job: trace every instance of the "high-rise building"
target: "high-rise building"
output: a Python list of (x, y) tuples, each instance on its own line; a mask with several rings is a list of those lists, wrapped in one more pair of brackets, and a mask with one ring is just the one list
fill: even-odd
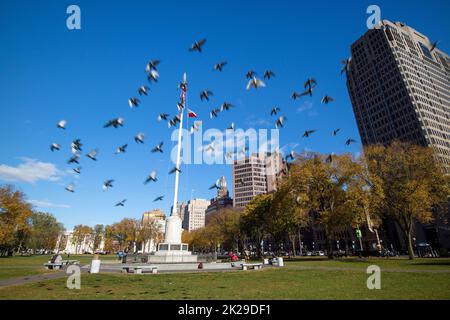
[[(374, 28), (368, 31), (351, 46), (351, 61), (347, 73), (347, 85), (363, 146), (378, 143), (387, 144), (396, 139), (433, 148), (436, 162), (441, 164), (446, 174), (450, 173), (450, 57), (434, 45), (425, 35), (402, 23), (383, 20)], [(424, 225), (416, 224), (415, 235), (418, 242), (429, 242), (436, 248), (450, 248), (450, 231), (438, 217), (434, 224)], [(393, 221), (386, 221), (385, 225), (392, 240), (400, 239), (397, 247), (402, 246), (398, 229)]]
[(214, 213), (218, 212), (228, 207), (232, 207), (233, 205), (233, 199), (229, 196), (229, 192), (227, 188), (227, 184), (226, 180), (224, 176), (223, 176), (216, 181), (217, 193), (216, 197), (211, 199), (210, 204), (207, 209), (206, 211), (206, 215), (209, 216)]
[(208, 207), (210, 203), (210, 201), (203, 199), (192, 199), (187, 202), (184, 211), (184, 216), (182, 225), (184, 230), (191, 231), (201, 228), (205, 226), (205, 214)]
[(446, 173), (450, 173), (450, 59), (448, 55), (435, 47), (425, 35), (402, 23), (394, 23), (384, 20), (374, 28), (368, 31), (351, 46), (351, 60), (350, 67), (347, 73), (347, 85), (361, 138), (363, 145), (378, 143), (387, 144), (396, 139), (430, 147), (433, 149), (436, 161), (442, 165)]
[(259, 154), (254, 154), (244, 158), (235, 160), (232, 167), (234, 194), (234, 207), (241, 208), (245, 207), (256, 195), (270, 193), (276, 191), (282, 176), (281, 173), (285, 165), (281, 154), (277, 152), (275, 153), (268, 153), (263, 155)]
[(156, 238), (148, 239), (141, 244), (142, 252), (144, 253), (148, 253), (156, 251), (157, 243), (162, 240), (165, 232), (166, 217), (163, 211), (159, 209), (155, 209), (155, 210), (144, 212), (142, 216), (141, 222), (143, 225), (151, 221), (155, 222), (158, 228), (158, 233)]

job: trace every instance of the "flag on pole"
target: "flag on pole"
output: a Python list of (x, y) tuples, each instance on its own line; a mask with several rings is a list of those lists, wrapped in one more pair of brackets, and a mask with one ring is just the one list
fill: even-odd
[(188, 117), (191, 118), (197, 118), (197, 114), (193, 111), (189, 109), (188, 110)]

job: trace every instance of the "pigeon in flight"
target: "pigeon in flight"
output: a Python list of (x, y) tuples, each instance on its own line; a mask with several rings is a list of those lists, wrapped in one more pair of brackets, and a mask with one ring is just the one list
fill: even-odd
[(219, 189), (220, 187), (218, 183), (219, 181), (218, 179), (214, 184), (209, 187), (209, 190), (215, 189)]
[(112, 120), (109, 120), (104, 126), (104, 128), (111, 127), (118, 128), (119, 126), (123, 126), (124, 120), (124, 119), (120, 117)]
[(103, 191), (107, 191), (109, 188), (113, 187), (113, 184), (111, 184), (115, 181), (111, 179), (109, 180), (107, 180), (104, 182), (102, 187)]
[(158, 71), (154, 69), (151, 69), (153, 70), (149, 70), (151, 71), (147, 73), (147, 80), (150, 82), (155, 81), (153, 82), (157, 82), (159, 77), (160, 76)]
[(72, 152), (75, 153), (78, 151), (82, 151), (81, 147), (82, 147), (81, 139), (78, 139), (74, 140), (71, 144)]
[(289, 158), (292, 160), (296, 159), (295, 158), (295, 153), (296, 152), (292, 151), (285, 157), (286, 162)]
[(179, 115), (175, 115), (173, 119), (169, 121), (168, 126), (169, 128), (173, 126), (174, 126), (181, 121)]
[(441, 41), (435, 41), (432, 45), (432, 46), (429, 51), (430, 51), (430, 53), (434, 51), (437, 46), (440, 42)]
[(73, 171), (78, 174), (81, 174), (81, 167), (77, 167), (79, 168), (74, 168)]
[(86, 156), (92, 160), (96, 161), (97, 159), (96, 157), (98, 153), (98, 150), (96, 149), (91, 151), (90, 151)]
[(304, 137), (308, 138), (311, 134), (315, 132), (317, 130), (308, 130), (304, 132), (303, 137)]
[(280, 116), (277, 120), (275, 126), (276, 129), (278, 129), (278, 127), (281, 127), (282, 129), (284, 121), (288, 119), (287, 118), (283, 116)]
[(213, 143), (210, 143), (204, 150), (207, 152), (211, 152), (215, 151), (214, 145), (214, 141)]
[(317, 84), (316, 80), (312, 78), (308, 78), (304, 84), (305, 91), (308, 87), (308, 89), (311, 89), (318, 85)]
[(228, 63), (225, 61), (218, 63), (214, 65), (214, 70), (221, 71), (222, 71), (223, 67)]
[(170, 174), (177, 172), (181, 173), (181, 170), (177, 167), (175, 167), (169, 171), (169, 175)]
[(142, 133), (138, 133), (134, 138), (135, 142), (139, 144), (139, 143), (143, 144), (144, 143), (144, 139), (145, 135)]
[(67, 162), (69, 164), (74, 163), (79, 164), (78, 160), (79, 158), (79, 156), (80, 155), (76, 154), (70, 158)]
[(169, 115), (170, 114), (162, 113), (164, 114), (160, 114), (157, 119), (159, 121), (163, 120), (167, 120)]
[(206, 90), (202, 91), (200, 95), (201, 101), (205, 100), (209, 101), (209, 96), (211, 96), (214, 94), (209, 90)]
[(255, 77), (253, 77), (247, 84), (246, 89), (248, 90), (253, 87), (253, 88), (257, 89), (261, 87), (265, 87), (266, 86), (265, 83), (261, 80)]
[(339, 127), (337, 130), (336, 128), (333, 132), (333, 136), (336, 136), (337, 134), (341, 129)]
[(62, 120), (57, 123), (57, 127), (64, 130), (66, 129), (66, 124), (67, 124), (66, 120)]
[(273, 107), (270, 114), (271, 116), (276, 115), (277, 115), (277, 114), (280, 110), (280, 108), (278, 107)]
[(157, 173), (154, 169), (143, 183), (146, 184), (152, 181), (155, 182), (158, 180), (157, 177)]
[(322, 98), (321, 103), (327, 104), (334, 101), (334, 100), (335, 99), (330, 96), (326, 95)]
[(251, 78), (255, 77), (256, 73), (252, 70), (248, 71), (246, 74), (246, 78), (249, 79), (253, 79)]
[(69, 192), (74, 193), (74, 188), (73, 184), (70, 184), (66, 186), (65, 189), (66, 190)]
[(140, 88), (139, 86), (138, 92), (141, 97), (143, 93), (145, 95), (147, 96), (148, 94), (148, 91), (151, 89), (147, 86), (141, 86)]
[(115, 154), (123, 153), (126, 152), (126, 147), (127, 149), (128, 144), (127, 144), (120, 146), (117, 150), (116, 148)]
[(59, 151), (61, 146), (59, 145), (61, 144), (53, 143), (52, 143), (50, 147), (50, 149), (52, 152), (56, 150), (57, 150)]
[(153, 202), (162, 201), (164, 197), (165, 196), (159, 196), (153, 200)]
[(351, 139), (347, 139), (346, 143), (345, 143), (347, 146), (351, 144), (352, 143), (356, 143), (357, 141), (353, 139), (349, 138)]
[(219, 112), (220, 112), (220, 109), (215, 109), (210, 112), (210, 116), (211, 120), (212, 118), (216, 118), (217, 117)]
[(305, 96), (310, 95), (308, 96), (312, 97), (312, 93), (314, 89), (314, 87), (312, 87), (308, 89), (307, 90), (300, 94), (300, 96)]
[(161, 152), (161, 153), (163, 152), (162, 147), (164, 143), (162, 142), (159, 143), (159, 144), (155, 146), (152, 150), (152, 152)]
[(350, 70), (351, 64), (351, 57), (341, 61), (341, 63), (343, 66), (341, 70), (341, 76), (344, 72), (347, 76), (347, 74)]
[(220, 111), (225, 111), (223, 110), (227, 111), (234, 106), (231, 103), (225, 102), (220, 106)]
[(231, 124), (227, 129), (228, 130), (234, 130), (235, 127), (234, 122), (232, 123)]
[(190, 134), (193, 134), (194, 132), (198, 132), (201, 126), (202, 122), (203, 121), (194, 121), (194, 123), (191, 127), (190, 130)]
[(202, 48), (206, 41), (206, 39), (201, 39), (203, 40), (197, 41), (193, 44), (192, 45), (189, 49), (190, 52), (194, 51), (198, 51), (199, 53), (202, 52)]
[(146, 69), (147, 73), (151, 72), (151, 70), (157, 70), (157, 66), (160, 62), (160, 60), (152, 60), (154, 61), (149, 61), (147, 65), (146, 64)]
[(138, 106), (140, 102), (140, 100), (134, 97), (135, 98), (130, 98), (128, 101), (130, 108), (137, 107), (138, 107)]
[(126, 200), (127, 199), (125, 199), (121, 201), (114, 205), (117, 207), (117, 206), (121, 206), (124, 207)]
[(264, 79), (270, 79), (270, 78), (275, 76), (274, 72), (270, 70), (266, 70), (264, 74)]

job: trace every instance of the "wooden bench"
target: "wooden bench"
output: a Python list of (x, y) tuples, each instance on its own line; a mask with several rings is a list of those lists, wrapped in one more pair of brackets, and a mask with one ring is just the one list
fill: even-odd
[(63, 260), (60, 262), (64, 265), (78, 265), (80, 264), (79, 260)]
[(147, 265), (137, 265), (135, 266), (130, 265), (126, 266), (123, 266), (122, 268), (122, 272), (125, 273), (130, 273), (130, 270), (133, 269), (134, 273), (137, 274), (142, 274), (144, 270), (148, 270), (152, 272), (150, 273), (156, 274), (158, 269), (158, 267), (157, 266)]
[(255, 270), (262, 269), (262, 263), (242, 263), (241, 266), (242, 270), (254, 269)]

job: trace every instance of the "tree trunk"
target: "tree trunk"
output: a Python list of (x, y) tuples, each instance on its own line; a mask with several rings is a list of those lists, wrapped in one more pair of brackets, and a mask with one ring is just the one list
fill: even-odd
[(298, 235), (299, 249), (299, 255), (302, 256), (302, 248), (301, 235), (301, 231), (299, 227), (298, 231)]
[(407, 240), (408, 251), (409, 259), (412, 260), (414, 259), (414, 253), (412, 240), (411, 229), (413, 228), (408, 228), (410, 229), (406, 232), (405, 232)]

